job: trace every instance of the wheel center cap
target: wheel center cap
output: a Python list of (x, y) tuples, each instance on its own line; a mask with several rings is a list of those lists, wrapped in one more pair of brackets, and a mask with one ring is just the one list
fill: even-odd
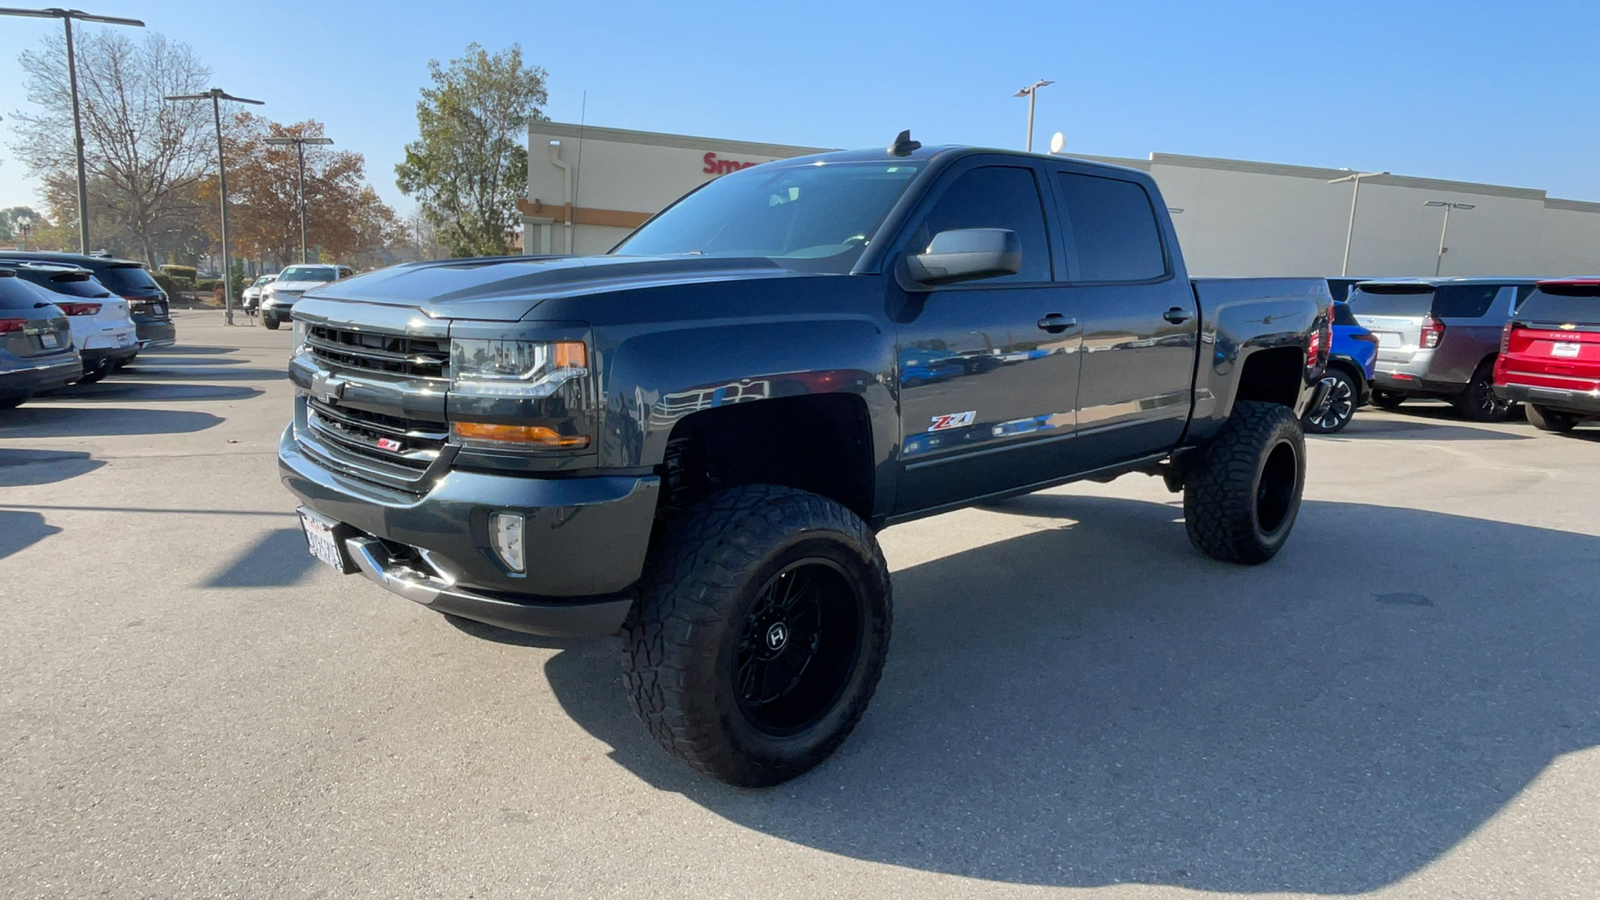
[(782, 622), (773, 624), (768, 630), (765, 637), (766, 645), (770, 651), (777, 651), (782, 649), (787, 642), (789, 634), (786, 624)]

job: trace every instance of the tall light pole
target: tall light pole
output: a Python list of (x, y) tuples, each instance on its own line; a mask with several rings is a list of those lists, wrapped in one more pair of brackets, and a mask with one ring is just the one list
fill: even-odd
[(1037, 91), (1043, 87), (1051, 85), (1053, 81), (1040, 79), (1033, 84), (1016, 91), (1013, 97), (1027, 97), (1029, 101), (1028, 126), (1028, 131), (1026, 143), (1026, 152), (1031, 152), (1034, 130), (1034, 119), (1036, 96)]
[(1446, 240), (1449, 219), (1451, 210), (1471, 210), (1475, 208), (1475, 204), (1469, 204), (1434, 200), (1424, 202), (1425, 207), (1442, 207), (1445, 211), (1437, 255), (1435, 277), (1440, 276), (1442, 268), (1442, 261), (1444, 254), (1448, 252)]
[(80, 252), (87, 255), (89, 247), (85, 152), (81, 128), (80, 100), (78, 96), (72, 23), (74, 19), (90, 22), (138, 27), (144, 27), (144, 22), (134, 19), (93, 15), (77, 10), (51, 8), (39, 10), (0, 8), (0, 15), (62, 19), (65, 28), (66, 52), (72, 108), (77, 177)]
[(278, 146), (295, 145), (297, 154), (298, 185), (297, 190), (301, 239), (301, 264), (307, 263), (307, 243), (306, 204), (304, 188), (305, 152), (304, 148), (308, 145), (333, 145), (333, 140), (323, 137), (309, 137), (294, 136), (290, 137), (271, 137), (266, 139), (265, 143)]
[(1343, 259), (1341, 270), (1341, 276), (1347, 276), (1353, 233), (1353, 228), (1359, 195), (1360, 182), (1364, 178), (1391, 174), (1386, 172), (1360, 172), (1330, 180), (1328, 184), (1336, 184), (1348, 181), (1354, 182), (1354, 186)]
[(220, 119), (220, 102), (224, 100), (261, 106), (264, 102), (233, 96), (215, 87), (200, 94), (166, 96), (167, 101), (211, 100), (213, 107), (218, 145), (219, 171), (220, 237), (223, 268), (222, 278), (224, 286), (225, 308), (225, 322), (229, 325), (234, 324), (231, 272), (231, 263), (227, 227), (227, 192), (225, 176), (225, 157), (223, 136)]

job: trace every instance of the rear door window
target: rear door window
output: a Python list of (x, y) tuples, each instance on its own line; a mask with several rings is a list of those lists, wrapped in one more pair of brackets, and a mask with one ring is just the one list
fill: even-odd
[(1440, 319), (1457, 318), (1480, 318), (1487, 314), (1502, 289), (1502, 285), (1461, 285), (1444, 285), (1437, 288), (1432, 308), (1433, 315)]
[(912, 241), (914, 251), (920, 252), (936, 234), (947, 230), (977, 228), (1002, 228), (1014, 231), (1022, 248), (1021, 268), (1017, 274), (986, 279), (975, 283), (988, 284), (999, 282), (1048, 282), (1052, 280), (1052, 267), (1043, 208), (1035, 175), (1030, 168), (1004, 166), (984, 166), (960, 174), (939, 197)]
[(1060, 171), (1059, 176), (1065, 207), (1064, 216), (1070, 224), (1077, 255), (1079, 271), (1076, 280), (1084, 282), (1134, 282), (1158, 279), (1168, 274), (1160, 230), (1149, 196), (1141, 185), (1129, 181)]

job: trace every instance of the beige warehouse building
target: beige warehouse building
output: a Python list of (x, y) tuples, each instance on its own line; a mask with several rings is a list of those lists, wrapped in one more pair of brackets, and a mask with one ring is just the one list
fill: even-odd
[[(1600, 203), (1549, 198), (1542, 190), (1393, 175), (1362, 178), (1349, 250), (1349, 274), (1361, 276), (1433, 275), (1437, 264), (1444, 275), (1538, 276), (1600, 273)], [(528, 193), (521, 205), (527, 253), (603, 253), (655, 212), (701, 183), (738, 168), (825, 149), (545, 122), (530, 126)], [(1068, 154), (1141, 169), (1155, 177), (1170, 209), (1192, 275), (1338, 275), (1343, 264), (1354, 189), (1352, 182), (1330, 183), (1351, 173), (1342, 170), (1153, 153), (1148, 160)], [(1451, 209), (1442, 261), (1438, 254), (1445, 209), (1429, 203), (1460, 204)]]

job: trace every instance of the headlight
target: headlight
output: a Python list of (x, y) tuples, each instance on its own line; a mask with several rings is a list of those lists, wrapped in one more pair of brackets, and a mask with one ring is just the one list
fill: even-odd
[(469, 449), (498, 451), (515, 450), (581, 450), (590, 446), (595, 424), (586, 346), (582, 341), (535, 342), (515, 340), (458, 338), (451, 340), (450, 387), (451, 432), (454, 440)]
[(300, 356), (309, 352), (307, 341), (308, 330), (305, 322), (297, 319), (292, 322), (293, 346), (293, 356)]
[(451, 392), (456, 395), (492, 398), (540, 399), (551, 396), (566, 382), (588, 375), (586, 346), (580, 341), (536, 342), (509, 340), (458, 339), (451, 341)]

